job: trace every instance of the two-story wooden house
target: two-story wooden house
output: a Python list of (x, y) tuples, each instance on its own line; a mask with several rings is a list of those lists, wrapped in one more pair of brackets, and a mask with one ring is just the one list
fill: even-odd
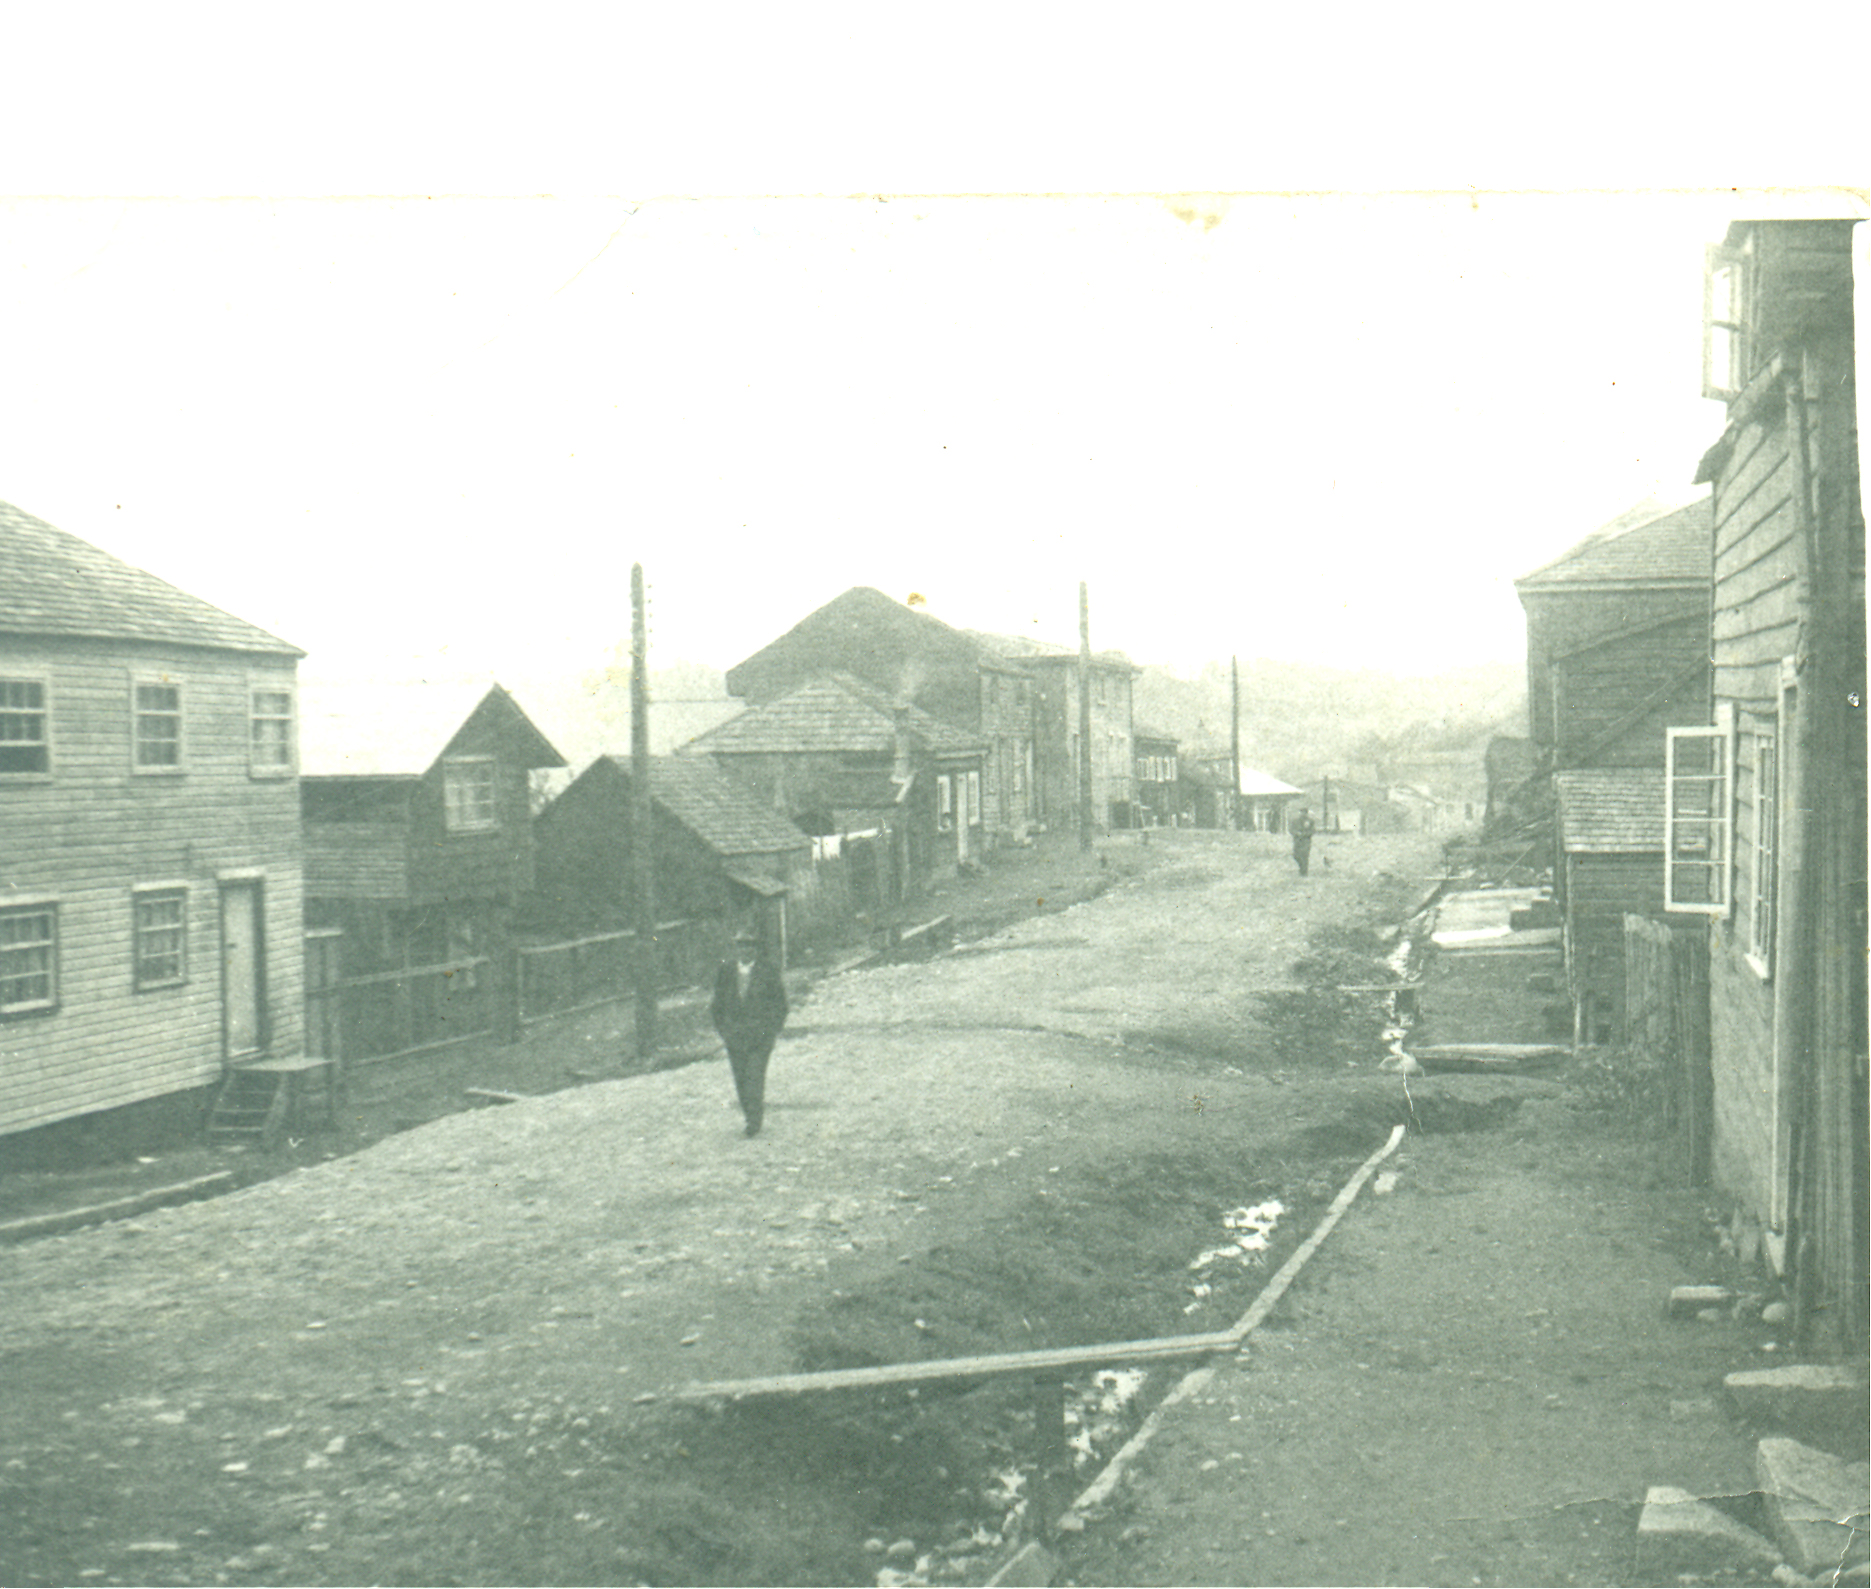
[(296, 763), (296, 648), (20, 510), (0, 503), (0, 1134), (59, 1122), (174, 1099), (187, 1117), (233, 1066), (296, 1056), (302, 1044), (301, 854)]
[(384, 683), (308, 684), (303, 692), (301, 769), (307, 928), (342, 932), (341, 975), (355, 987), (381, 987), (375, 1006), (362, 993), (347, 1002), (346, 1058), (371, 1057), (514, 1021), (517, 1011), (508, 979), (516, 911), (535, 886), (530, 774), (563, 766), (563, 758), (504, 688), (483, 683)]
[(811, 837), (835, 840), (851, 858), (853, 905), (860, 911), (886, 916), (971, 860), (984, 843), (983, 742), (906, 703), (893, 701), (860, 678), (841, 674), (819, 678), (693, 739), (680, 755), (709, 755), (744, 788)]
[(1707, 920), (1714, 1179), (1744, 1218), (1755, 1222), (1791, 1290), (1801, 1342), (1863, 1356), (1867, 1339), (1867, 1234), (1865, 540), (1857, 425), (1852, 277), (1871, 256), (1850, 220), (1738, 221), (1708, 259), (1704, 395), (1727, 403), (1727, 425), (1696, 476), (1713, 487), (1713, 702), (1698, 726), (1671, 729), (1664, 839), (1668, 909)]
[(1530, 739), (1546, 775), (1553, 825), (1554, 898), (1562, 910), (1568, 984), (1579, 1042), (1614, 1042), (1623, 1028), (1625, 1009), (1624, 915), (1660, 916), (1664, 895), (1661, 827), (1633, 816), (1657, 799), (1668, 726), (1705, 721), (1709, 689), (1710, 503), (1705, 497), (1674, 510), (1647, 502), (1623, 514), (1549, 563), (1516, 581), (1526, 623)]
[(1132, 744), (1135, 758), (1136, 812), (1138, 824), (1146, 826), (1176, 826), (1193, 815), (1184, 800), (1179, 765), (1180, 742), (1175, 736), (1137, 724), (1133, 726)]
[(853, 587), (807, 616), (787, 632), (727, 672), (728, 693), (760, 706), (833, 672), (860, 679), (893, 701), (904, 701), (981, 742), (981, 838), (989, 845), (1023, 838), (1038, 819), (1033, 679), (1017, 661), (1004, 655), (997, 638), (959, 630), (868, 587)]
[[(1054, 830), (1072, 830), (1077, 826), (1080, 796), (1080, 654), (1063, 646), (1019, 637), (992, 635), (983, 637), (1031, 674), (1034, 689), (1032, 728), (1037, 777), (1036, 818), (1043, 825)], [(1095, 652), (1090, 661), (1090, 758), (1093, 826), (1101, 831), (1131, 826), (1136, 789), (1133, 735), (1133, 683), (1140, 671), (1122, 652)]]

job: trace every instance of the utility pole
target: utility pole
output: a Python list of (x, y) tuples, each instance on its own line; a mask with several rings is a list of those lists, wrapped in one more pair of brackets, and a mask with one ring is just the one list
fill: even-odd
[(643, 568), (639, 562), (632, 570), (631, 760), (632, 897), (635, 940), (635, 1032), (638, 1063), (646, 1062), (655, 1048), (658, 1015), (654, 888), (655, 856), (649, 744), (646, 605)]
[(1240, 740), (1240, 691), (1238, 661), (1237, 656), (1231, 658), (1231, 777), (1229, 805), (1229, 819), (1231, 827), (1236, 819), (1239, 803), (1241, 779)]
[(1080, 647), (1078, 674), (1080, 756), (1078, 766), (1079, 790), (1079, 847), (1081, 851), (1090, 851), (1093, 840), (1093, 795), (1091, 751), (1091, 660), (1089, 620), (1088, 585), (1082, 580), (1079, 585)]

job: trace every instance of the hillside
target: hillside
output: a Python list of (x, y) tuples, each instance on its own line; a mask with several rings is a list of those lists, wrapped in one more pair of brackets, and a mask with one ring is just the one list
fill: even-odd
[[(1240, 665), (1242, 763), (1300, 785), (1324, 775), (1357, 775), (1381, 781), (1426, 781), (1421, 766), (1459, 752), (1458, 765), (1472, 755), (1474, 780), (1481, 779), (1481, 754), (1494, 734), (1525, 735), (1524, 669), (1516, 664), (1481, 664), (1433, 676), (1405, 678), (1370, 670), (1350, 670), (1262, 659), (1244, 659)], [(1195, 679), (1146, 665), (1134, 688), (1136, 721), (1181, 737), (1186, 755), (1203, 750), (1227, 752), (1230, 738), (1230, 675), (1226, 663), (1209, 663)]]

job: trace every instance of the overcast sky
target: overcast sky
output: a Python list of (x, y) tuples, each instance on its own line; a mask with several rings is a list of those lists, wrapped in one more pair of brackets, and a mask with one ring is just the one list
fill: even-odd
[[(1094, 644), (1187, 669), (1234, 653), (1418, 671), (1520, 656), (1523, 630), (1510, 581), (1648, 495), (1680, 501), (1723, 416), (1698, 396), (1702, 250), (1737, 214), (1850, 204), (1728, 191), (1523, 197), (1484, 191), (1403, 194), (1402, 170), (1551, 177), (1553, 162), (1510, 149), (1508, 104), (1553, 99), (1536, 72), (1468, 76), (1459, 103), (1412, 79), (1407, 121), (1383, 114), (1406, 39), (1361, 38), (1331, 59), (1371, 116), (1279, 120), (1277, 72), (1222, 105), (1200, 89), (1239, 81), (1221, 33), (1191, 19), (1131, 39), (1011, 25), (991, 53), (931, 35), (888, 83), (847, 68), (849, 50), (886, 46), (858, 7), (820, 35), (635, 20), (627, 59), (561, 29), (434, 31), (392, 8), (358, 49), (341, 9), (328, 28), (251, 33), (187, 6), (157, 27), (79, 35), (47, 12), (25, 42), (94, 90), (87, 108), (37, 73), (0, 107), (0, 131), (64, 167), (0, 203), (0, 496), (304, 646), (312, 671), (577, 672), (627, 648), (629, 565), (644, 562), (652, 590), (652, 658), (730, 665), (851, 584), (870, 584), (958, 624), (1075, 642), (1078, 580), (1090, 581)], [(1254, 143), (1250, 115), (1295, 137), (1288, 181), (1331, 188), (1329, 161), (1356, 149), (1380, 192), (1319, 197), (1176, 197)], [(599, 192), (603, 198), (211, 198), (253, 192)], [(1118, 197), (914, 197), (1002, 186), (1146, 191)], [(868, 197), (690, 198), (682, 194), (854, 191)], [(263, 71), (225, 68), (230, 38), (265, 56)], [(1560, 65), (1586, 46), (1566, 34), (1541, 46)], [(1445, 158), (1409, 165), (1399, 152), (1428, 138)], [(1049, 62), (1044, 82), (1017, 71), (1025, 48)], [(1757, 174), (1756, 139), (1725, 167)], [(1151, 127), (1184, 143), (1152, 151)]]

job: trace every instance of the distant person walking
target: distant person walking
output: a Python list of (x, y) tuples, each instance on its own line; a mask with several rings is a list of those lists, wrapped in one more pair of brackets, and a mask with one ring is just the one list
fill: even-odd
[(757, 933), (745, 928), (735, 935), (733, 955), (719, 967), (710, 1009), (712, 1020), (726, 1047), (748, 1138), (759, 1134), (763, 1119), (765, 1083), (769, 1059), (789, 1010), (783, 980), (770, 958), (761, 950)]
[(1311, 845), (1316, 830), (1314, 821), (1308, 809), (1302, 808), (1292, 820), (1290, 827), (1292, 838), (1292, 853), (1301, 877), (1308, 875)]

